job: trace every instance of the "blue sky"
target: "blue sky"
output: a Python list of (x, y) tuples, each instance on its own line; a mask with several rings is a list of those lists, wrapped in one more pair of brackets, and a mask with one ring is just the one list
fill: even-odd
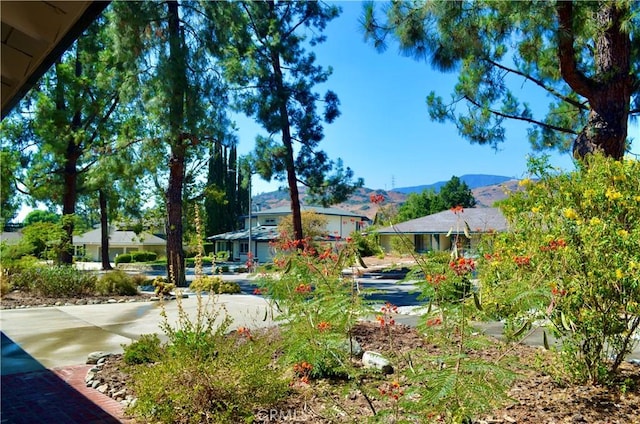
[[(449, 98), (457, 77), (455, 73), (443, 74), (434, 70), (426, 63), (400, 56), (396, 47), (392, 43), (384, 53), (378, 53), (370, 44), (366, 44), (358, 20), (362, 10), (362, 3), (355, 2), (335, 2), (342, 7), (342, 14), (327, 25), (326, 33), (327, 41), (314, 49), (318, 65), (333, 67), (333, 74), (320, 90), (332, 89), (340, 97), (342, 115), (331, 125), (325, 125), (325, 138), (319, 145), (333, 159), (342, 158), (344, 165), (350, 167), (356, 176), (365, 179), (365, 186), (374, 189), (386, 189), (427, 184), (466, 174), (492, 174), (520, 178), (526, 174), (527, 155), (532, 153), (527, 139), (526, 126), (519, 123), (508, 123), (507, 139), (496, 151), (488, 146), (473, 145), (459, 136), (455, 127), (449, 123), (443, 124), (429, 121), (425, 98), (432, 89), (445, 99)], [(239, 128), (239, 154), (248, 153), (253, 147), (256, 134), (265, 134), (258, 125), (246, 118), (240, 116), (236, 121)], [(570, 154), (551, 151), (551, 164), (566, 170), (573, 170), (573, 164)], [(253, 180), (253, 193), (275, 191), (281, 184), (276, 182), (267, 183), (254, 175)], [(527, 101), (546, 107), (548, 100), (541, 95), (539, 100), (528, 97)], [(637, 140), (640, 135), (637, 123), (629, 128), (629, 135)], [(639, 143), (635, 143), (634, 153), (640, 153)]]

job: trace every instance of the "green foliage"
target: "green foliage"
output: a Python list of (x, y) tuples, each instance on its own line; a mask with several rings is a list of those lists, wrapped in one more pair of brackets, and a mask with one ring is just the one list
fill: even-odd
[(132, 258), (131, 254), (120, 254), (116, 256), (115, 260), (115, 264), (117, 265), (121, 263), (130, 263), (132, 262)]
[(350, 236), (352, 239), (356, 249), (361, 257), (373, 256), (378, 254), (383, 253), (378, 241), (378, 238), (375, 232), (369, 232), (365, 235), (358, 231), (354, 231)]
[[(420, 327), (428, 341), (438, 345), (440, 352), (436, 357), (419, 350), (412, 352), (404, 359), (411, 365), (403, 370), (398, 380), (407, 382), (406, 392), (399, 388), (393, 392), (397, 397), (394, 411), (385, 411), (386, 415), (409, 416), (429, 411), (434, 420), (439, 417), (446, 422), (458, 423), (467, 422), (475, 415), (495, 408), (508, 400), (507, 391), (515, 377), (502, 357), (495, 360), (487, 360), (473, 355), (473, 351), (486, 347), (487, 342), (469, 325), (477, 305), (471, 304), (471, 298), (477, 299), (471, 282), (475, 269), (475, 259), (459, 257), (455, 250), (453, 254), (433, 252), (420, 256), (413, 254), (418, 266), (409, 273), (406, 278), (417, 282), (421, 298), (427, 302), (427, 311), (421, 316)], [(383, 325), (394, 324), (384, 315), (378, 315), (378, 321)], [(387, 306), (384, 312), (388, 313), (393, 307)], [(460, 214), (460, 226), (465, 225)]]
[[(459, 134), (474, 143), (485, 144), (495, 147), (506, 139), (506, 123), (510, 120), (524, 121), (530, 125), (529, 138), (534, 148), (567, 150), (579, 133), (579, 140), (588, 140), (605, 150), (606, 154), (621, 158), (625, 145), (630, 109), (636, 116), (640, 110), (640, 86), (637, 82), (640, 71), (639, 49), (630, 47), (639, 36), (640, 18), (638, 2), (628, 1), (578, 2), (520, 2), (475, 0), (464, 4), (444, 0), (419, 2), (399, 1), (382, 7), (385, 17), (378, 16), (379, 7), (374, 1), (366, 4), (364, 16), (365, 37), (380, 50), (384, 50), (388, 39), (393, 38), (399, 42), (401, 54), (429, 63), (440, 72), (458, 72), (458, 81), (449, 99), (434, 91), (428, 95), (427, 102), (431, 119), (438, 122), (451, 122), (457, 127)], [(518, 87), (533, 82), (532, 99), (546, 94), (550, 97), (548, 109), (533, 110), (525, 99), (519, 99)], [(622, 96), (611, 95), (623, 91), (630, 94)], [(585, 152), (578, 149), (577, 154), (581, 157)]]
[(137, 281), (136, 279), (124, 272), (119, 270), (116, 270), (105, 273), (96, 283), (96, 293), (103, 295), (113, 295), (130, 296), (138, 294)]
[(483, 301), (488, 312), (497, 318), (506, 318), (514, 329), (541, 319), (550, 320), (552, 330), (562, 341), (567, 368), (579, 379), (599, 382), (610, 377), (637, 342), (633, 335), (640, 327), (640, 202), (638, 186), (640, 179), (640, 162), (634, 160), (614, 161), (594, 154), (573, 173), (554, 175), (542, 161), (532, 160), (531, 169), (538, 181), (523, 180), (525, 191), (515, 194), (501, 205), (513, 231), (492, 237), (487, 243), (481, 277)]
[(279, 272), (263, 276), (259, 279), (260, 289), (282, 312), (279, 316), (286, 348), (282, 360), (285, 366), (292, 366), (300, 378), (315, 378), (353, 375), (351, 329), (368, 308), (356, 280), (341, 276), (343, 269), (356, 263), (357, 251), (353, 242), (341, 243), (335, 246), (328, 244), (319, 252), (306, 240), (295, 242), (289, 239), (281, 239), (274, 262)]
[[(268, 334), (253, 334), (250, 338), (243, 335), (225, 336), (218, 330), (199, 347), (183, 338), (173, 338), (171, 349), (165, 348), (161, 357), (152, 367), (144, 366), (135, 367), (132, 373), (137, 402), (132, 412), (154, 422), (167, 423), (226, 423), (251, 422), (257, 410), (273, 407), (289, 393), (288, 382), (283, 378), (281, 370), (273, 366), (272, 357), (280, 345)], [(213, 354), (203, 358), (201, 354), (203, 347), (209, 348)]]
[(156, 277), (152, 282), (156, 295), (163, 296), (169, 296), (175, 288), (175, 284), (169, 282), (167, 278), (163, 277)]
[[(168, 339), (168, 344), (160, 346), (159, 357), (152, 366), (142, 365), (133, 367), (131, 371), (137, 402), (133, 409), (135, 414), (153, 422), (172, 423), (224, 423), (251, 422), (256, 410), (274, 406), (285, 397), (289, 390), (287, 381), (272, 359), (282, 347), (281, 341), (271, 332), (252, 332), (245, 328), (239, 328), (236, 332), (228, 334), (230, 323), (221, 306), (212, 301), (213, 297), (197, 297), (197, 311), (195, 315), (187, 313), (178, 297), (178, 321), (174, 324), (169, 323), (164, 309), (161, 327)], [(141, 345), (134, 348), (132, 356), (138, 361), (151, 361), (158, 352), (158, 341), (151, 336)]]
[(410, 193), (405, 201), (400, 207), (396, 218), (398, 222), (402, 222), (443, 211), (458, 206), (466, 208), (475, 206), (476, 201), (471, 190), (464, 181), (461, 181), (458, 176), (454, 176), (436, 193), (432, 190), (425, 190), (420, 193)]
[(230, 256), (230, 252), (228, 251), (220, 251), (216, 253), (215, 258), (215, 262), (226, 262), (229, 260)]
[(428, 215), (447, 209), (443, 204), (441, 198), (432, 190), (425, 190), (420, 193), (410, 193), (403, 204), (399, 207), (397, 217), (397, 222), (403, 222), (407, 221)]
[(152, 262), (156, 260), (158, 255), (154, 252), (148, 251), (134, 251), (130, 253), (131, 257), (131, 262)]
[(97, 279), (94, 274), (78, 270), (70, 266), (58, 266), (44, 267), (43, 266), (26, 268), (11, 276), (11, 282), (14, 288), (19, 288), (47, 297), (76, 297), (94, 293)]
[[(320, 2), (261, 3), (209, 2), (206, 9), (216, 41), (209, 48), (222, 59), (226, 78), (239, 89), (235, 100), (239, 108), (249, 116), (255, 117), (270, 136), (258, 136), (253, 157), (255, 170), (266, 180), (274, 178), (287, 180), (294, 204), (293, 208), (299, 211), (297, 184), (302, 181), (307, 187), (313, 203), (326, 205), (340, 202), (364, 183), (361, 179), (353, 182), (353, 170), (344, 167), (341, 160), (333, 161), (317, 147), (323, 138), (322, 122), (331, 123), (339, 116), (339, 100), (335, 93), (328, 91), (323, 96), (313, 91), (315, 86), (327, 82), (330, 72), (315, 64), (315, 55), (306, 50), (308, 45), (314, 46), (324, 40), (322, 33), (328, 22), (338, 16), (340, 8)], [(302, 238), (301, 225), (296, 216), (295, 231), (298, 238)], [(324, 105), (324, 114), (316, 111), (319, 104)], [(218, 25), (218, 23), (233, 21), (234, 25)], [(272, 135), (277, 133), (281, 134), (280, 142)], [(217, 40), (226, 40), (224, 46)], [(297, 141), (299, 148), (293, 149)]]
[(240, 293), (241, 291), (239, 284), (233, 281), (225, 281), (221, 278), (216, 276), (199, 276), (189, 286), (190, 290), (194, 292), (207, 292), (213, 294), (215, 293), (220, 294), (233, 294)]
[(64, 232), (62, 226), (58, 223), (42, 221), (43, 222), (36, 222), (23, 228), (22, 232), (23, 236), (23, 242), (28, 244), (34, 248), (30, 253), (37, 257), (44, 259), (51, 259), (56, 257)]
[(162, 358), (163, 352), (163, 347), (159, 338), (156, 334), (142, 334), (139, 339), (128, 345), (123, 345), (124, 352), (123, 357), (124, 362), (129, 365), (150, 364), (158, 362)]
[(5, 146), (4, 141), (5, 129), (3, 125), (0, 130), (3, 134), (2, 147), (0, 151), (0, 174), (2, 177), (0, 180), (0, 224), (3, 228), (6, 223), (11, 221), (16, 215), (19, 209), (19, 195), (14, 185), (15, 183), (14, 179), (16, 175), (19, 165), (19, 153), (10, 146)]
[(29, 212), (25, 218), (23, 222), (25, 227), (36, 223), (43, 222), (51, 223), (55, 224), (60, 222), (60, 216), (53, 212), (41, 210), (34, 210)]

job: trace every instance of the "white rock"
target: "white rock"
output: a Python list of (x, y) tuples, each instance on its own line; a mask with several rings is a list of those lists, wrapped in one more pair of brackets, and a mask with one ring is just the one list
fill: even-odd
[(97, 364), (100, 359), (112, 355), (111, 353), (102, 351), (97, 351), (93, 352), (88, 355), (86, 363), (89, 364)]
[(109, 384), (104, 384), (99, 386), (95, 389), (97, 390), (101, 393), (103, 393), (103, 394), (107, 392), (109, 386), (107, 385)]
[(374, 368), (382, 370), (383, 373), (388, 374), (393, 373), (393, 368), (388, 360), (379, 353), (370, 351), (366, 351), (363, 353), (362, 360), (363, 366), (366, 368)]

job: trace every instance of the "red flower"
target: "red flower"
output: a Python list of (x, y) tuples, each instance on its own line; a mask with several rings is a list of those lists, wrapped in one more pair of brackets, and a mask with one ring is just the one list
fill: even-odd
[(249, 329), (245, 327), (239, 327), (237, 330), (238, 335), (243, 336), (249, 339), (253, 338), (252, 337), (250, 329)]
[(310, 293), (312, 289), (310, 284), (306, 284), (302, 283), (298, 285), (294, 290), (296, 293), (303, 294)]
[(454, 261), (451, 261), (449, 265), (450, 268), (456, 275), (461, 276), (470, 273), (475, 270), (475, 263), (472, 258), (468, 258), (461, 257)]
[(426, 325), (430, 327), (442, 324), (442, 319), (439, 317), (435, 318), (429, 319), (426, 321)]
[(463, 213), (464, 211), (463, 207), (461, 205), (457, 205), (457, 206), (451, 208), (450, 210), (455, 214)]
[(444, 281), (446, 280), (446, 275), (442, 274), (437, 274), (435, 275), (427, 275), (426, 278), (427, 282), (434, 286), (438, 286), (439, 285)]
[(514, 257), (514, 262), (515, 262), (517, 266), (522, 267), (530, 265), (531, 258), (529, 257), (531, 256), (518, 256)]
[(253, 294), (256, 295), (261, 295), (263, 294), (263, 290), (260, 288), (256, 288), (253, 290)]
[(370, 197), (370, 201), (375, 204), (381, 204), (385, 199), (383, 195), (381, 194), (371, 194)]
[(330, 323), (325, 321), (321, 321), (317, 326), (317, 329), (321, 332), (323, 332), (329, 330), (331, 327)]

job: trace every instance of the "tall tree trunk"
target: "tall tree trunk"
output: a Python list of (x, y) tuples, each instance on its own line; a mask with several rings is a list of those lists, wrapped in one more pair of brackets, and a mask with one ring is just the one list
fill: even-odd
[[(73, 238), (75, 209), (77, 197), (78, 171), (77, 166), (82, 149), (79, 143), (82, 143), (74, 137), (80, 129), (82, 124), (82, 117), (80, 109), (76, 109), (71, 120), (71, 132), (68, 136), (63, 173), (63, 179), (64, 183), (62, 217), (63, 234), (59, 249), (58, 258), (59, 263), (69, 265), (73, 264)], [(57, 82), (57, 108), (62, 109), (66, 109), (66, 103), (64, 100), (64, 93), (61, 82)], [(82, 64), (80, 59), (79, 46), (76, 51), (75, 70), (75, 76), (79, 78), (82, 74)]]
[(73, 237), (74, 223), (75, 207), (77, 195), (77, 161), (78, 157), (77, 150), (72, 136), (67, 148), (67, 155), (63, 172), (64, 186), (63, 198), (62, 219), (63, 235), (60, 243), (58, 255), (58, 261), (60, 264), (71, 265), (73, 262)]
[(101, 254), (102, 270), (111, 270), (114, 268), (111, 267), (109, 255), (109, 233), (108, 220), (107, 199), (104, 190), (98, 190), (99, 200), (100, 215), (101, 231)]
[(613, 2), (602, 2), (598, 14), (598, 20), (600, 31), (595, 44), (595, 76), (589, 79), (577, 68), (572, 25), (575, 18), (572, 1), (558, 2), (557, 9), (559, 22), (558, 41), (559, 53), (562, 76), (575, 92), (588, 99), (591, 108), (586, 126), (574, 141), (573, 152), (575, 157), (582, 158), (591, 153), (599, 151), (615, 159), (621, 159), (624, 155), (627, 132), (630, 99), (633, 81), (630, 71), (631, 43), (629, 34), (621, 29), (623, 17), (628, 13), (628, 4)]
[(185, 172), (186, 143), (189, 137), (181, 131), (184, 120), (184, 101), (186, 86), (186, 67), (179, 16), (179, 4), (175, 1), (169, 1), (168, 6), (168, 20), (170, 59), (172, 71), (169, 83), (172, 94), (170, 102), (170, 115), (169, 115), (171, 155), (169, 159), (169, 179), (166, 193), (167, 213), (167, 260), (170, 282), (178, 286), (186, 286), (183, 241), (183, 188)]
[[(294, 156), (287, 103), (287, 95), (284, 91), (284, 80), (280, 63), (280, 58), (278, 52), (272, 50), (272, 61), (274, 72), (276, 86), (280, 97), (280, 114), (283, 142), (286, 150), (285, 159), (287, 178), (290, 195), (293, 226), (293, 236), (294, 240), (302, 240), (304, 236), (302, 227), (301, 212), (295, 165)], [(271, 1), (269, 6), (274, 7)]]

